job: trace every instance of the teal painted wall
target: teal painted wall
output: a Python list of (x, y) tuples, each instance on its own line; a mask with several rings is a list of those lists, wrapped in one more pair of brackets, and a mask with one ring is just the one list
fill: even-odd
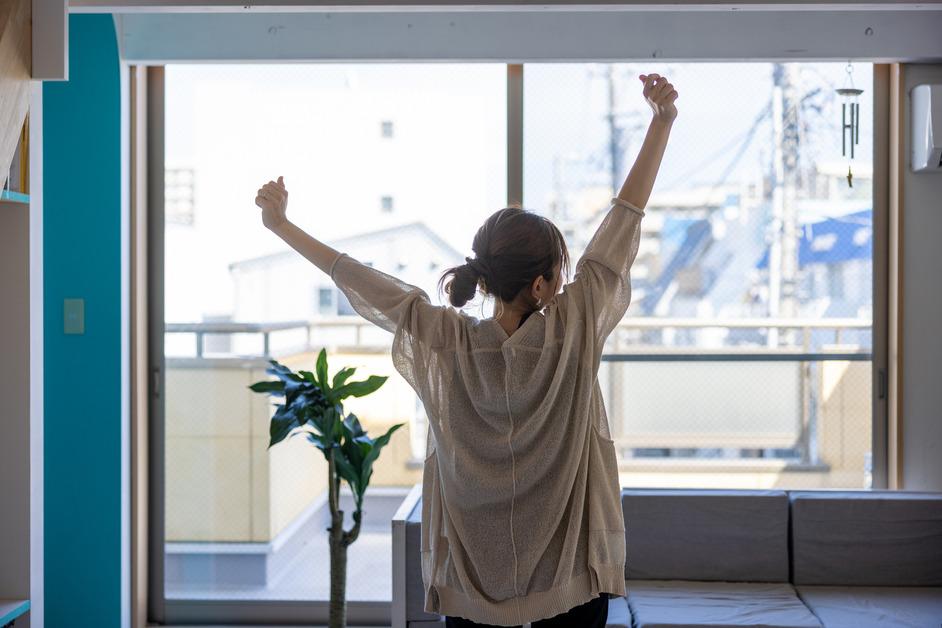
[[(71, 15), (69, 23), (69, 81), (43, 83), (44, 308), (45, 412), (45, 624), (47, 628), (120, 627), (121, 507), (121, 310), (120, 205), (121, 197), (119, 60), (113, 18), (109, 15)], [(85, 335), (63, 334), (63, 299), (85, 298)]]

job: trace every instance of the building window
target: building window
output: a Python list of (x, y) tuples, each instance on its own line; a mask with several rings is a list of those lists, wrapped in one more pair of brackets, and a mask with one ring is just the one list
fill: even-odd
[(389, 120), (385, 120), (381, 122), (381, 136), (384, 138), (392, 138), (394, 133), (393, 122)]
[(338, 296), (337, 315), (348, 316), (358, 315), (358, 312), (353, 307), (346, 295), (342, 292), (338, 292)]
[(382, 211), (387, 212), (391, 212), (393, 209), (393, 196), (381, 196), (381, 207)]
[(337, 290), (333, 287), (320, 287), (318, 290), (318, 306), (317, 310), (320, 315), (332, 315), (336, 313), (334, 295)]
[(191, 226), (194, 224), (195, 189), (195, 172), (193, 168), (165, 168), (165, 198), (164, 202), (166, 222)]

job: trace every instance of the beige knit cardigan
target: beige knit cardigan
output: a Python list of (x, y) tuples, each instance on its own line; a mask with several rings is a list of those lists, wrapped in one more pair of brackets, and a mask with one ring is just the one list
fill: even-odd
[(426, 292), (340, 252), (329, 273), (359, 315), (393, 334), (391, 356), (395, 367), (422, 400), (430, 423), (422, 490), (421, 565), (425, 589), (424, 611), (500, 625), (517, 625), (555, 616), (604, 593), (625, 596), (625, 532), (615, 451), (597, 377), (603, 343), (626, 312), (631, 295), (629, 271), (638, 250), (642, 209), (615, 197), (575, 268), (573, 279), (539, 312), (535, 312), (509, 337), (495, 319), (479, 319), (448, 306), (431, 305)]

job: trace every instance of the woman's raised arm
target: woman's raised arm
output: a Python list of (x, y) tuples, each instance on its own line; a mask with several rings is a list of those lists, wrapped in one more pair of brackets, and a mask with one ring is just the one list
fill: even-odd
[(654, 111), (654, 117), (651, 122), (641, 150), (617, 197), (612, 198), (610, 208), (577, 262), (574, 280), (563, 288), (564, 301), (579, 311), (599, 355), (606, 338), (625, 315), (631, 299), (630, 271), (640, 246), (641, 222), (665, 148), (672, 123), (677, 113), (673, 103), (677, 96), (671, 84), (657, 74), (639, 76), (644, 82), (643, 95)]
[(638, 77), (644, 82), (643, 95), (653, 110), (654, 114), (638, 156), (629, 173), (617, 197), (639, 208), (644, 209), (651, 193), (654, 183), (665, 149), (672, 125), (677, 113), (674, 103), (678, 95), (672, 84), (664, 77), (654, 73)]
[(287, 193), (281, 176), (277, 181), (270, 181), (259, 189), (255, 202), (261, 208), (264, 225), (329, 276), (338, 288), (347, 298), (351, 306), (360, 316), (379, 327), (394, 334), (401, 330), (410, 343), (420, 342), (431, 347), (442, 345), (448, 336), (449, 325), (456, 317), (449, 308), (431, 304), (427, 294), (421, 289), (336, 250), (313, 237), (289, 221), (286, 216)]

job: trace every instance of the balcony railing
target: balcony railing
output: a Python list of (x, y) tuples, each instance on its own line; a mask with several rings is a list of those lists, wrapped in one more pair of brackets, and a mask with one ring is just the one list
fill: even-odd
[[(845, 427), (854, 424), (858, 432), (869, 424), (870, 372), (871, 353), (867, 351), (828, 351), (812, 353), (786, 349), (773, 352), (752, 350), (730, 352), (665, 349), (656, 352), (607, 354), (602, 356), (608, 386), (603, 392), (613, 431), (612, 436), (624, 459), (642, 457), (628, 453), (646, 449), (688, 449), (701, 453), (727, 448), (756, 450), (761, 458), (769, 448), (787, 452), (770, 457), (785, 459), (793, 468), (823, 466), (816, 436), (820, 422), (825, 419)], [(839, 395), (855, 400), (853, 411), (834, 410), (832, 398)], [(869, 431), (866, 437), (842, 445), (869, 450)], [(845, 441), (855, 440), (851, 434)], [(714, 458), (722, 457), (714, 451)]]
[[(626, 318), (618, 325), (608, 340), (598, 376), (622, 472), (715, 471), (719, 469), (816, 472), (842, 479), (821, 481), (839, 486), (867, 484), (872, 419), (870, 321), (858, 319)], [(165, 326), (169, 346), (174, 338), (175, 353), (168, 350), (168, 368), (252, 367), (260, 377), (267, 358), (276, 356), (302, 364), (323, 347), (334, 354), (371, 356), (372, 369), (382, 368), (382, 355), (389, 352), (391, 336), (359, 317), (337, 317), (314, 320), (271, 323), (172, 323)], [(409, 469), (421, 468), (427, 425), (420, 403), (412, 416), (385, 417), (381, 420), (408, 420), (412, 454), (404, 461)], [(411, 389), (404, 385), (384, 392), (383, 407), (410, 408)]]
[[(762, 344), (780, 349), (785, 346), (798, 347), (805, 351), (811, 350), (814, 332), (827, 332), (833, 334), (833, 345), (841, 345), (847, 331), (868, 332), (872, 325), (871, 321), (854, 318), (717, 318), (711, 319), (693, 318), (625, 317), (614, 330), (609, 341), (613, 353), (619, 353), (623, 348), (635, 352), (648, 343), (625, 346), (624, 336), (639, 336), (638, 332), (689, 330), (734, 330), (765, 331), (768, 342)], [(313, 321), (295, 321), (264, 323), (223, 322), (201, 323), (167, 323), (164, 331), (169, 335), (192, 335), (194, 340), (193, 353), (196, 357), (205, 357), (206, 336), (259, 334), (262, 340), (261, 348), (246, 354), (252, 357), (268, 357), (272, 355), (272, 338), (274, 334), (300, 333), (303, 340), (278, 348), (277, 353), (309, 350), (314, 347), (329, 346), (359, 347), (366, 350), (381, 351), (391, 339), (387, 333), (385, 342), (363, 343), (365, 332), (381, 332), (371, 323), (359, 317), (347, 316), (323, 317)], [(352, 339), (345, 342), (321, 342), (321, 337), (338, 330), (352, 331)], [(797, 337), (787, 344), (781, 338), (792, 332)], [(661, 340), (656, 346), (660, 348), (674, 343)], [(734, 346), (724, 345), (734, 355)], [(699, 349), (693, 348), (691, 353), (700, 354)]]

